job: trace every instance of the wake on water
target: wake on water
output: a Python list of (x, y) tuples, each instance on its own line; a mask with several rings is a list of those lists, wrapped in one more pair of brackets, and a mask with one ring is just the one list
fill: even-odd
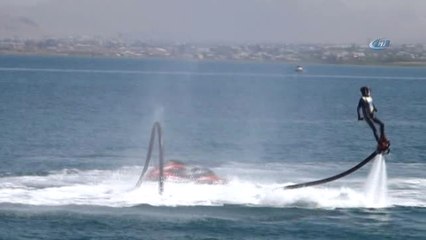
[[(45, 176), (12, 176), (0, 178), (0, 203), (5, 203), (52, 206), (65, 205), (89, 205), (119, 207), (129, 207), (142, 204), (147, 204), (155, 206), (219, 206), (228, 204), (269, 207), (347, 208), (380, 208), (395, 205), (402, 205), (407, 202), (416, 206), (425, 206), (425, 199), (419, 198), (411, 202), (399, 197), (396, 202), (390, 202), (388, 196), (385, 158), (379, 154), (372, 162), (372, 167), (363, 190), (349, 187), (338, 187), (327, 185), (288, 190), (282, 188), (283, 183), (278, 183), (273, 179), (267, 183), (260, 183), (254, 179), (242, 179), (237, 176), (228, 176), (228, 183), (223, 185), (207, 185), (191, 183), (180, 183), (166, 182), (163, 195), (158, 195), (158, 184), (154, 182), (145, 182), (138, 188), (133, 188), (141, 169), (141, 166), (127, 167), (116, 170), (92, 170), (88, 171), (72, 170), (57, 171)], [(407, 179), (403, 179), (396, 184), (406, 184)], [(420, 191), (418, 185), (416, 191)], [(420, 192), (416, 192), (420, 197)]]

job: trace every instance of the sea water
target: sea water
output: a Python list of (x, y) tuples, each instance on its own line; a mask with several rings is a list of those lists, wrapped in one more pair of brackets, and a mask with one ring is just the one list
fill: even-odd
[[(397, 67), (322, 65), (305, 65), (305, 73), (294, 73), (294, 65), (277, 63), (185, 61), (153, 59), (143, 60), (131, 59), (2, 56), (0, 62), (0, 238), (5, 239), (424, 239), (426, 222), (425, 164), (426, 96), (426, 69), (415, 67)], [(140, 188), (135, 188), (145, 160), (151, 128), (155, 120), (162, 124), (166, 160), (176, 159), (195, 166), (208, 167), (227, 180), (225, 185), (199, 185), (191, 182), (179, 183), (166, 181), (163, 194), (159, 196), (157, 183), (145, 181)], [(387, 135), (392, 143), (390, 154), (378, 157), (353, 174), (328, 184), (284, 191), (284, 185), (321, 179), (348, 170), (376, 150), (374, 137), (366, 122), (357, 122), (356, 107), (360, 95), (359, 88), (364, 85), (370, 86), (380, 119), (384, 122)], [(157, 164), (158, 155), (154, 154), (151, 167)]]

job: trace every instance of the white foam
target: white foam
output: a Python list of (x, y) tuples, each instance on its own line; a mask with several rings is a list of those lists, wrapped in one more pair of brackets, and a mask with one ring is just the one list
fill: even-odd
[(386, 207), (389, 205), (388, 198), (387, 175), (386, 167), (386, 163), (383, 155), (379, 154), (373, 161), (373, 165), (366, 182), (364, 188), (365, 200), (368, 207), (380, 208), (381, 207)]
[[(397, 205), (426, 207), (425, 189), (426, 183), (424, 179), (391, 179), (389, 192), (386, 187), (386, 167), (384, 159), (375, 159), (370, 174), (363, 190), (362, 183), (366, 180), (363, 176), (349, 181), (339, 180), (339, 182), (315, 187), (287, 190), (281, 187), (286, 184), (278, 183), (280, 179), (272, 179), (260, 183), (254, 179), (242, 179), (237, 176), (228, 176), (228, 183), (224, 185), (200, 185), (192, 183), (180, 183), (166, 182), (163, 194), (158, 195), (158, 184), (154, 182), (144, 182), (139, 189), (134, 187), (142, 167), (127, 167), (116, 170), (92, 170), (88, 171), (68, 170), (53, 172), (46, 176), (20, 176), (0, 178), (0, 203), (11, 203), (35, 205), (90, 205), (120, 207), (125, 207), (143, 204), (158, 206), (205, 206), (231, 204), (256, 206), (283, 207), (334, 208), (358, 208), (385, 207)], [(271, 172), (270, 176), (278, 177), (276, 175)], [(228, 169), (223, 169), (227, 172), (233, 172)], [(299, 178), (294, 182), (299, 182)]]

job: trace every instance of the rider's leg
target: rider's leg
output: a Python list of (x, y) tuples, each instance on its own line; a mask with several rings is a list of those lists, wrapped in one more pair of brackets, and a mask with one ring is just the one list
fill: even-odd
[(375, 138), (378, 143), (379, 143), (380, 140), (378, 139), (380, 139), (378, 135), (377, 130), (374, 124), (370, 118), (365, 118), (366, 121), (372, 130)]
[(381, 137), (385, 137), (384, 130), (384, 123), (377, 118), (376, 119), (375, 117), (371, 119), (376, 123), (380, 125), (380, 131)]

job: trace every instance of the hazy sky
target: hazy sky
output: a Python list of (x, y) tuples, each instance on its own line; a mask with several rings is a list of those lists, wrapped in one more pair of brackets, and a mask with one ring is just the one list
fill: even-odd
[[(394, 43), (426, 43), (426, 0), (119, 0), (0, 0), (0, 15), (6, 15), (10, 18), (24, 18), (37, 25), (40, 32), (56, 36), (83, 35), (104, 36), (108, 37), (121, 35), (143, 39), (201, 42), (255, 42), (310, 43), (364, 43), (376, 37), (387, 37)], [(0, 26), (6, 21), (0, 21)]]

